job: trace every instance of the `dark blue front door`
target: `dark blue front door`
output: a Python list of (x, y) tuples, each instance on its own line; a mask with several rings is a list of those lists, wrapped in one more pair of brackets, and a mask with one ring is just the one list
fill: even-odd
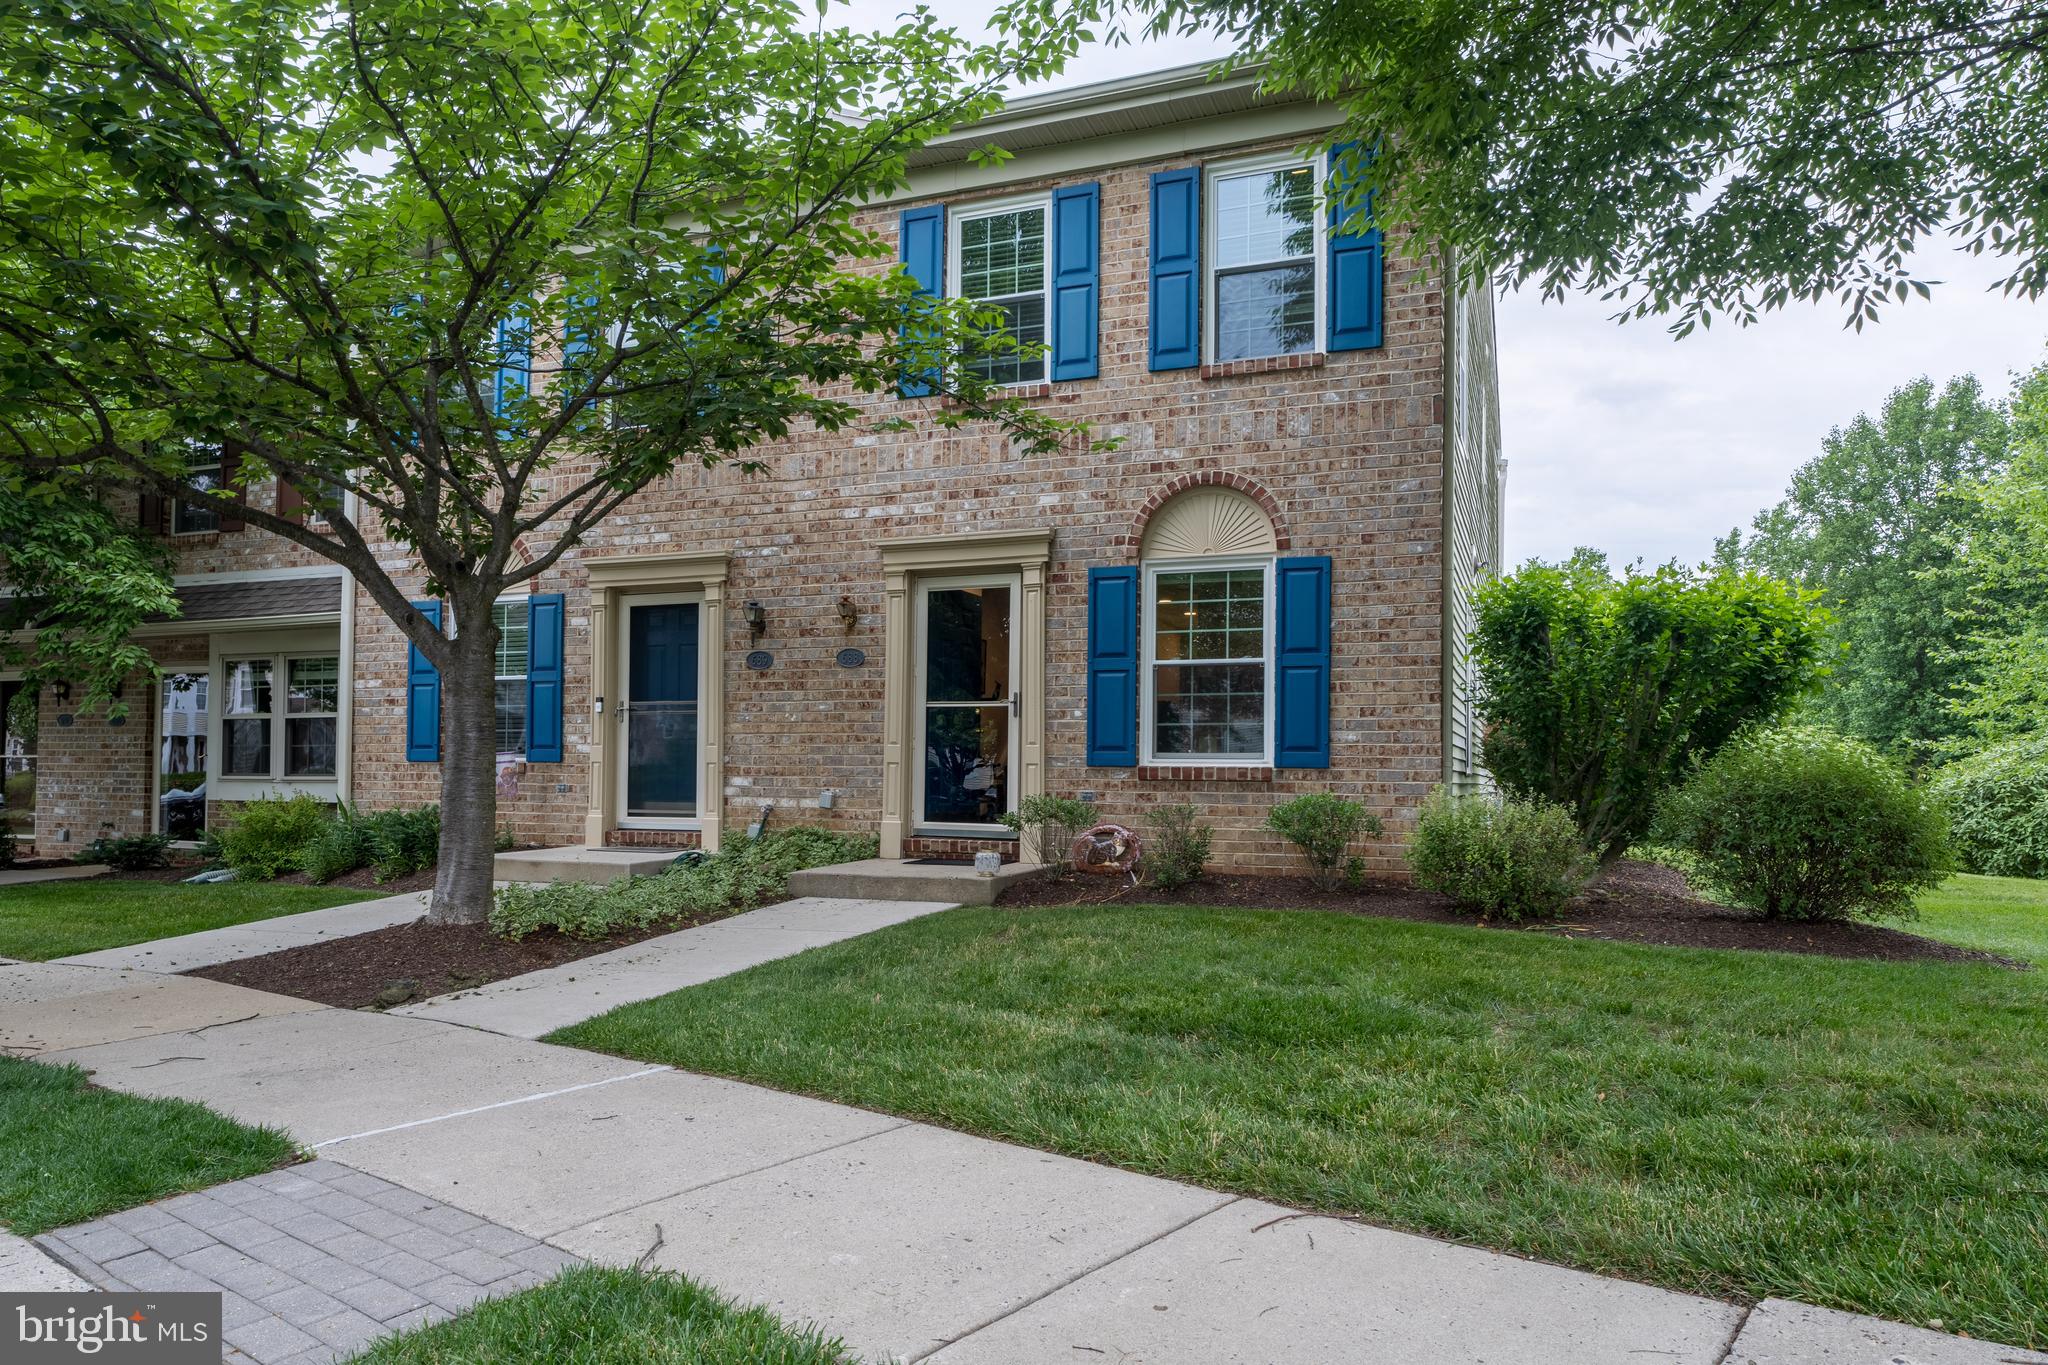
[(629, 818), (683, 818), (697, 815), (699, 608), (695, 603), (628, 605), (628, 687), (623, 721), (626, 731), (626, 780), (625, 815)]

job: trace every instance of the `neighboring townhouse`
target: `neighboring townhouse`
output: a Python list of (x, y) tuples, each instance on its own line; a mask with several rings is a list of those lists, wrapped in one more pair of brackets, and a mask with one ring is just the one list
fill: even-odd
[[(1016, 848), (997, 817), (1038, 791), (1082, 796), (1110, 819), (1136, 825), (1157, 804), (1191, 802), (1216, 829), (1217, 864), (1290, 867), (1293, 853), (1261, 828), (1272, 803), (1309, 790), (1355, 796), (1389, 823), (1368, 859), (1375, 874), (1398, 874), (1400, 839), (1431, 787), (1480, 785), (1464, 590), (1500, 562), (1501, 482), (1491, 296), (1447, 293), (1439, 275), (1371, 235), (1334, 234), (1318, 195), (1324, 167), (1297, 152), (1338, 122), (1335, 107), (1257, 95), (1250, 77), (1218, 81), (1193, 68), (1017, 100), (1001, 115), (921, 152), (903, 198), (865, 211), (930, 290), (996, 302), (1045, 357), (1001, 361), (1020, 393), (1121, 442), (1115, 450), (1022, 455), (990, 427), (806, 434), (761, 450), (763, 473), (685, 468), (651, 486), (500, 613), (500, 820), (522, 843), (709, 846), (760, 817), (878, 833), (887, 858)], [(46, 689), (34, 734), (6, 736), (10, 809), (32, 804), (39, 851), (58, 854), (108, 829), (195, 835), (238, 799), (292, 790), (379, 807), (438, 799), (439, 687), (398, 631), (339, 571), (275, 537), (147, 501), (138, 513), (173, 540), (184, 615), (148, 628), (167, 678), (121, 722), (72, 714), (62, 689)], [(868, 398), (874, 419), (917, 415), (936, 399)], [(973, 164), (967, 152), (993, 140), (1015, 153), (999, 167)]]

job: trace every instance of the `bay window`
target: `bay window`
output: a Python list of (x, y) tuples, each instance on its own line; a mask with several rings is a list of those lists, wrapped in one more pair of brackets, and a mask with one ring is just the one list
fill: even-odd
[(331, 649), (269, 653), (222, 653), (214, 676), (220, 679), (216, 777), (232, 782), (265, 783), (306, 779), (318, 786), (337, 776), (340, 759), (339, 733), (342, 692), (338, 655)]

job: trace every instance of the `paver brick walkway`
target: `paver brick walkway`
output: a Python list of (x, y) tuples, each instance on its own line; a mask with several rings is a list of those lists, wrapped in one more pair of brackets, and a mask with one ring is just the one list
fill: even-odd
[(543, 1242), (333, 1161), (317, 1160), (59, 1230), (35, 1239), (41, 1247), (92, 1284), (109, 1291), (216, 1291), (222, 1293), (226, 1358), (268, 1365), (320, 1365), (353, 1354), (381, 1336), (452, 1315), (478, 1301), (535, 1285), (578, 1259)]

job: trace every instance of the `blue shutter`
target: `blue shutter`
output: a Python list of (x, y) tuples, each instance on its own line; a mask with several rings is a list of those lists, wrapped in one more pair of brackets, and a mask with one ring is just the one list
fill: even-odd
[[(438, 672), (415, 645), (408, 644), (406, 704), (406, 762), (438, 762), (440, 754), (440, 681)], [(410, 605), (438, 632), (442, 623), (443, 605), (439, 600), (414, 601)]]
[(1099, 186), (1092, 183), (1056, 189), (1052, 203), (1052, 305), (1049, 376), (1054, 382), (1098, 377), (1099, 371)]
[(513, 407), (525, 399), (529, 391), (531, 359), (531, 318), (522, 316), (508, 316), (500, 321), (497, 331), (498, 367), (495, 378), (493, 413), (502, 421)]
[(1330, 710), (1332, 602), (1332, 563), (1328, 556), (1280, 558), (1276, 564), (1276, 608), (1274, 670), (1276, 729), (1273, 764), (1277, 768), (1327, 768), (1330, 764)]
[(1128, 767), (1137, 765), (1140, 570), (1135, 567), (1090, 568), (1088, 579), (1088, 700), (1086, 726), (1086, 760), (1089, 766)]
[(1150, 185), (1150, 244), (1149, 369), (1157, 371), (1196, 367), (1201, 359), (1200, 310), (1201, 280), (1200, 168), (1189, 168), (1153, 173)]
[(526, 758), (529, 763), (558, 763), (564, 760), (563, 725), (564, 697), (564, 595), (559, 593), (537, 594), (528, 597), (527, 747)]
[[(918, 282), (920, 295), (944, 296), (945, 209), (942, 204), (902, 211), (899, 227), (900, 258), (907, 273)], [(926, 396), (932, 392), (937, 380), (937, 372), (933, 370), (915, 376), (906, 374), (900, 386), (901, 395), (907, 398)], [(912, 325), (907, 323), (902, 333), (906, 340), (911, 339)]]
[[(1383, 341), (1383, 263), (1382, 232), (1376, 227), (1360, 232), (1346, 230), (1369, 216), (1369, 200), (1347, 209), (1332, 199), (1325, 271), (1328, 278), (1328, 351), (1335, 352), (1379, 347)], [(1358, 148), (1356, 143), (1347, 143), (1331, 151), (1332, 174), (1341, 173), (1343, 159)], [(1358, 163), (1362, 166), (1369, 155), (1361, 152)]]

